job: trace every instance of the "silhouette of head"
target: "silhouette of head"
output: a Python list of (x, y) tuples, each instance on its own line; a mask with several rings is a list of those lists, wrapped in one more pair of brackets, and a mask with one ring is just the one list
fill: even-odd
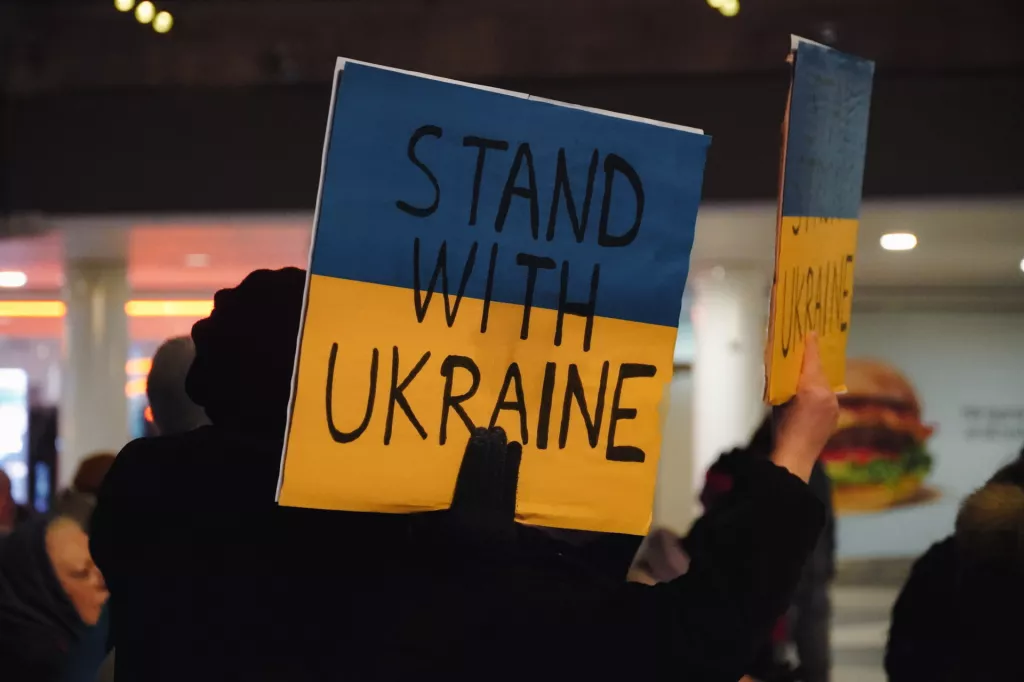
[(1015, 461), (999, 470), (984, 486), (966, 498), (961, 507), (956, 520), (956, 539), (962, 555), (967, 562), (1024, 574), (1024, 451)]
[(161, 435), (169, 435), (190, 431), (209, 423), (206, 413), (188, 397), (185, 386), (187, 374), (195, 356), (195, 347), (190, 337), (175, 337), (164, 342), (155, 352), (147, 381), (146, 391), (155, 426)]
[(250, 274), (237, 287), (219, 291), (214, 298), (214, 307), (209, 317), (197, 322), (191, 330), (196, 356), (186, 378), (186, 391), (191, 400), (204, 409), (214, 426), (264, 435), (283, 440), (305, 284), (305, 271), (295, 268), (285, 268), (280, 270), (258, 270)]
[(100, 452), (90, 455), (81, 461), (73, 480), (72, 486), (75, 491), (94, 496), (98, 494), (103, 481), (115, 460), (115, 455), (107, 452)]

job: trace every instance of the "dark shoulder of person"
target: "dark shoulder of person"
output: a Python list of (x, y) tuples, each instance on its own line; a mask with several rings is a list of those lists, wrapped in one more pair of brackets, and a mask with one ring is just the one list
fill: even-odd
[(913, 682), (919, 680), (941, 680), (956, 659), (955, 633), (959, 627), (956, 605), (956, 588), (959, 563), (954, 538), (950, 537), (931, 546), (925, 554), (916, 560), (894, 606), (885, 659), (885, 669), (891, 682)]

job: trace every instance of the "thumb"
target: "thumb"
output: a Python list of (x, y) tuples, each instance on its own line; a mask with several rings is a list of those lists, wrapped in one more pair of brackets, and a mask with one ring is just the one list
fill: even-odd
[(518, 443), (509, 444), (504, 431), (499, 428), (486, 429), (478, 428), (472, 434), (466, 448), (457, 478), (450, 509), (452, 515), (460, 524), (494, 530), (513, 524), (514, 520), (517, 484), (522, 451)]
[(805, 337), (804, 350), (802, 360), (799, 382), (801, 386), (818, 383), (825, 381), (820, 352), (820, 348), (817, 332), (809, 332)]

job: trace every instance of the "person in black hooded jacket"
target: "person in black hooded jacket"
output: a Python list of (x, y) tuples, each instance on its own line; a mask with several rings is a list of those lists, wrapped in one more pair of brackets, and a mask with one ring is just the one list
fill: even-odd
[(112, 590), (112, 619), (119, 680), (407, 680), (620, 679), (626, 676), (708, 682), (734, 682), (742, 675), (754, 643), (785, 609), (824, 519), (823, 507), (806, 486), (813, 463), (834, 427), (838, 407), (821, 369), (815, 340), (810, 339), (800, 391), (778, 427), (779, 438), (772, 459), (752, 461), (737, 474), (736, 486), (746, 491), (741, 503), (706, 515), (685, 541), (691, 564), (688, 574), (663, 586), (626, 584), (626, 562), (614, 570), (552, 534), (513, 521), (520, 449), (496, 430), (472, 434), (448, 511), (409, 515), (361, 514), (280, 508), (274, 502), (305, 279), (302, 270), (255, 271), (236, 288), (217, 293), (212, 314), (193, 328), (196, 357), (188, 376), (188, 395), (205, 409), (213, 425), (184, 434), (137, 441), (125, 447), (105, 482), (93, 523), (93, 552)]
[[(825, 506), (826, 514), (825, 527), (805, 566), (790, 609), (761, 647), (748, 674), (760, 682), (828, 682), (831, 673), (830, 636), (831, 614), (830, 585), (835, 573), (836, 530), (830, 479), (821, 463), (816, 461), (807, 485)], [(704, 508), (735, 503), (736, 496), (732, 489), (734, 473), (749, 458), (768, 459), (774, 447), (773, 424), (771, 417), (766, 417), (755, 431), (747, 445), (723, 454), (708, 470), (700, 498)], [(787, 648), (793, 644), (799, 660), (799, 668), (795, 670), (790, 666)]]
[(1015, 461), (1000, 470), (985, 485), (965, 500), (957, 517), (954, 534), (935, 544), (916, 562), (894, 606), (884, 666), (891, 682), (959, 682), (1024, 680), (1024, 660), (1018, 648), (1024, 639), (1024, 623), (1019, 616), (1024, 610), (1024, 450)]
[(87, 518), (73, 518), (74, 509), (66, 508), (56, 517), (40, 517), (24, 525), (9, 536), (0, 554), (0, 678), (7, 682), (60, 682), (64, 677), (70, 653), (83, 639), (100, 618), (107, 593), (103, 580), (89, 556), (83, 525)]

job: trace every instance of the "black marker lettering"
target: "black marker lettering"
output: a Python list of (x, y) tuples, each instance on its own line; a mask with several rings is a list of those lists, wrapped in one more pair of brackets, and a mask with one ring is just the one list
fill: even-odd
[[(539, 238), (539, 207), (537, 195), (537, 187), (532, 154), (528, 143), (522, 143), (518, 148), (507, 179), (499, 206), (495, 224), (495, 230), (500, 233), (503, 229), (510, 206), (511, 198), (515, 196), (528, 199), (530, 203), (530, 220), (532, 236), (535, 241)], [(528, 179), (526, 188), (515, 184), (524, 160), (526, 164)]]
[(558, 305), (554, 342), (555, 346), (561, 346), (564, 318), (566, 314), (574, 315), (586, 318), (586, 322), (583, 349), (585, 353), (590, 349), (596, 309), (596, 301), (598, 289), (600, 270), (600, 264), (594, 264), (590, 285), (589, 296), (587, 303), (568, 302), (569, 265), (568, 261), (563, 261), (561, 272), (561, 282)]
[(480, 333), (486, 333), (490, 306), (493, 294), (493, 289), (496, 266), (496, 262), (498, 254), (498, 244), (493, 244), (491, 248), (490, 258), (481, 318), (481, 322)]
[[(520, 441), (521, 445), (527, 445), (529, 441), (527, 418), (527, 413), (520, 369), (517, 363), (512, 363), (508, 369), (489, 423), (490, 428), (494, 428), (496, 424), (501, 411), (508, 410), (514, 410), (519, 414), (520, 428)], [(516, 398), (514, 402), (509, 402), (506, 397), (510, 388), (514, 384)]]
[(848, 320), (844, 319), (841, 314), (846, 310), (845, 300), (849, 298), (850, 292), (849, 288), (852, 284), (853, 268), (852, 264), (854, 259), (853, 254), (847, 254), (842, 264), (842, 279), (843, 283), (842, 292), (842, 297), (844, 305), (840, 309), (840, 332), (846, 332), (848, 328)]
[(562, 409), (562, 416), (559, 437), (559, 449), (565, 449), (567, 441), (572, 400), (575, 400), (583, 417), (588, 435), (588, 440), (591, 448), (596, 448), (601, 428), (609, 368), (609, 362), (605, 361), (602, 366), (602, 371), (598, 391), (597, 402), (593, 420), (587, 409), (586, 398), (578, 368), (575, 364), (570, 363)]
[(528, 267), (525, 297), (523, 308), (523, 317), (521, 329), (521, 339), (527, 339), (529, 331), (530, 312), (532, 307), (537, 273), (539, 269), (554, 269), (556, 265), (554, 259), (523, 253), (519, 253), (516, 258), (517, 265)]
[(428, 217), (437, 210), (440, 199), (440, 188), (436, 177), (433, 173), (416, 155), (416, 144), (425, 136), (441, 138), (443, 133), (440, 127), (432, 125), (425, 125), (415, 131), (409, 141), (407, 154), (410, 161), (426, 175), (434, 189), (434, 201), (428, 206), (423, 208), (417, 207), (400, 200), (396, 202), (397, 208), (410, 215), (421, 218)]
[[(778, 308), (781, 319), (780, 329), (776, 332), (780, 335), (782, 357), (786, 358), (792, 346), (793, 332), (794, 325), (792, 312), (790, 304), (786, 299), (787, 291), (792, 297), (792, 290), (789, 284), (789, 277), (787, 271), (782, 271), (782, 280), (780, 288), (781, 294)], [(789, 311), (788, 320), (788, 326), (786, 323), (787, 317), (786, 312)]]
[(414, 304), (418, 322), (423, 323), (431, 298), (436, 287), (439, 274), (442, 281), (442, 293), (445, 304), (446, 321), (449, 328), (453, 326), (459, 306), (464, 295), (466, 287), (474, 265), (478, 245), (475, 241), (471, 247), (463, 272), (458, 291), (453, 305), (449, 298), (448, 276), (447, 269), (447, 251), (446, 242), (442, 242), (432, 276), (428, 285), (425, 297), (421, 294), (420, 259), (420, 240), (417, 236), (414, 241)]
[(373, 349), (372, 354), (367, 404), (363, 419), (359, 426), (351, 432), (344, 432), (336, 428), (333, 415), (333, 397), (334, 375), (339, 344), (333, 342), (330, 354), (327, 373), (325, 404), (328, 429), (333, 440), (338, 443), (348, 443), (357, 440), (365, 431), (371, 419), (375, 398), (378, 369), (379, 352), (377, 348)]
[(466, 136), (463, 141), (463, 147), (476, 147), (478, 151), (473, 184), (472, 197), (469, 220), (469, 225), (475, 225), (477, 221), (477, 214), (481, 185), (487, 150), (507, 151), (510, 145), (506, 141), (470, 136)]
[(615, 445), (615, 435), (618, 420), (635, 419), (638, 411), (634, 408), (620, 408), (622, 388), (625, 380), (633, 378), (650, 378), (656, 376), (656, 367), (652, 365), (625, 363), (620, 366), (619, 374), (614, 392), (610, 420), (606, 459), (612, 461), (641, 463), (645, 461), (645, 452), (637, 446)]
[(581, 216), (578, 215), (572, 193), (564, 147), (558, 151), (558, 156), (554, 189), (550, 210), (546, 237), (548, 241), (553, 241), (560, 199), (564, 197), (568, 216), (577, 242), (582, 244), (586, 232), (599, 156), (598, 150), (594, 150), (591, 159)]
[(815, 330), (814, 322), (811, 310), (812, 300), (814, 289), (814, 271), (812, 267), (808, 267), (806, 274), (806, 278), (805, 289), (806, 295), (804, 300), (805, 304), (804, 310), (806, 323), (806, 327), (809, 332)]
[(541, 400), (538, 421), (538, 427), (537, 448), (544, 451), (547, 447), (555, 378), (556, 363), (552, 362), (546, 363), (542, 389)]
[[(610, 247), (620, 247), (627, 246), (635, 240), (641, 224), (645, 203), (644, 191), (639, 176), (630, 164), (616, 154), (610, 154), (605, 158), (604, 167), (605, 179), (598, 240), (599, 245)], [(611, 235), (608, 231), (608, 222), (610, 215), (613, 180), (616, 173), (623, 175), (629, 182), (634, 192), (636, 203), (636, 211), (633, 225), (627, 232), (621, 235)]]
[(396, 345), (393, 349), (393, 358), (391, 382), (384, 436), (384, 445), (390, 445), (393, 427), (394, 409), (396, 403), (398, 404), (422, 439), (426, 440), (427, 434), (415, 416), (407, 400), (404, 395), (404, 391), (423, 368), (430, 356), (430, 351), (425, 353), (411, 371), (399, 385), (397, 381), (399, 368), (399, 350)]
[[(449, 410), (454, 409), (467, 428), (469, 435), (476, 428), (461, 404), (476, 394), (480, 381), (480, 370), (470, 357), (450, 355), (442, 362), (441, 373), (445, 378), (445, 387), (442, 402), (442, 411), (440, 428), (439, 443), (443, 446), (447, 440), (447, 429)], [(472, 382), (470, 389), (458, 396), (452, 396), (455, 368), (461, 368), (467, 370), (470, 374)]]

